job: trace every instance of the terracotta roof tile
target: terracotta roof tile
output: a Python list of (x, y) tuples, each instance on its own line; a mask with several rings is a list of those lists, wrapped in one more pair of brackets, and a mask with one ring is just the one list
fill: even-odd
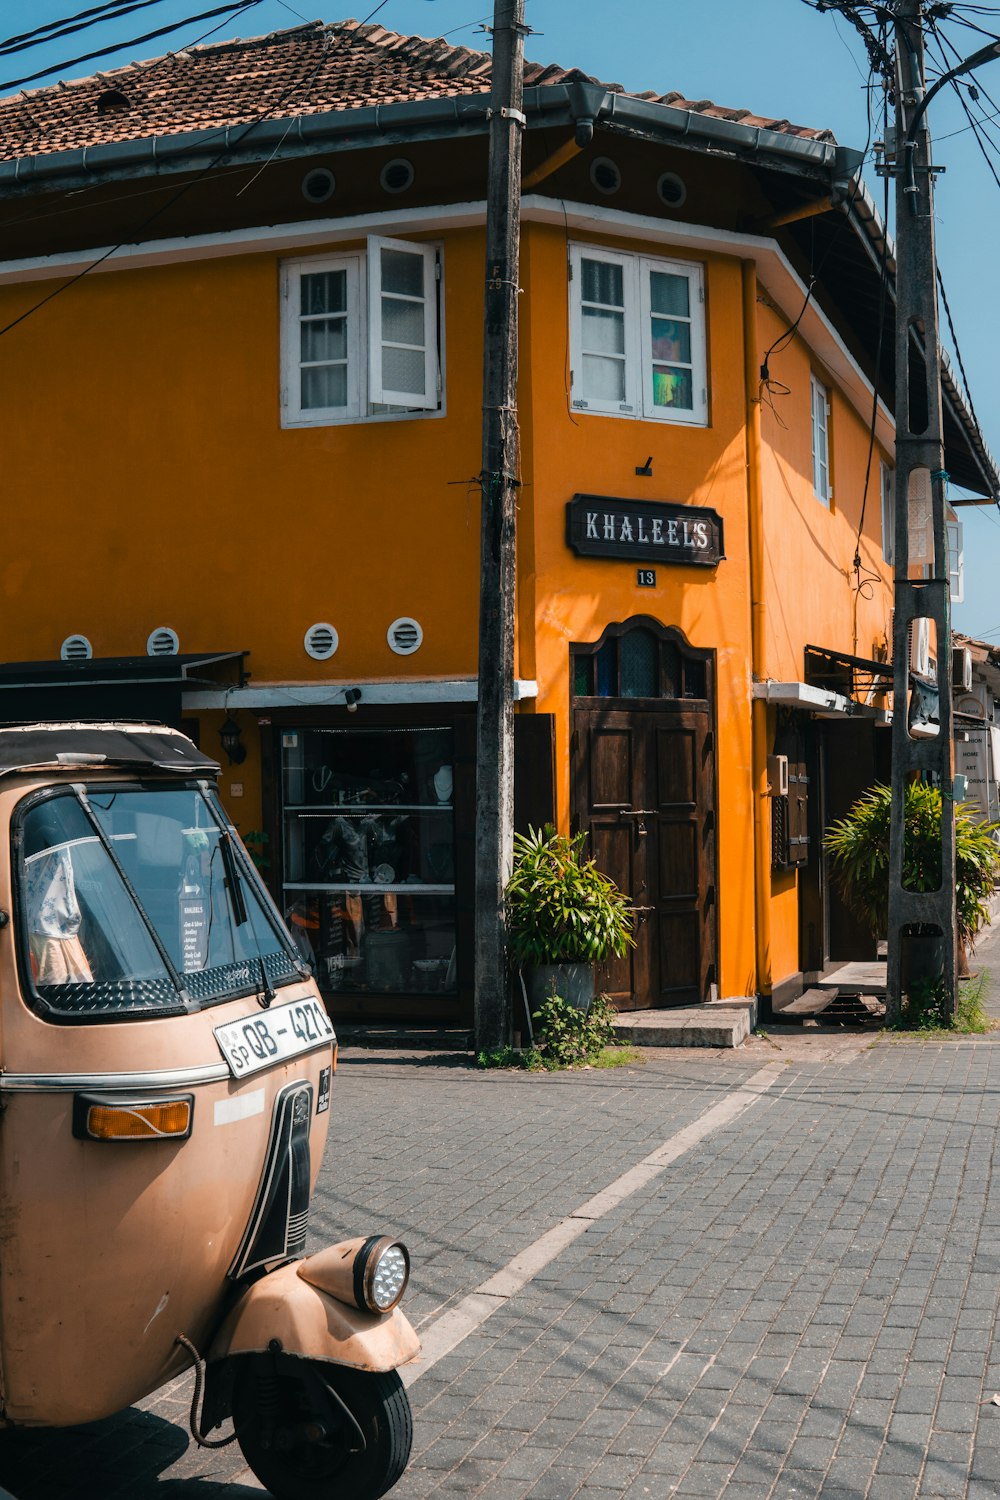
[[(485, 92), (489, 90), (491, 55), (435, 39), (399, 35), (380, 26), (350, 20), (329, 25), (318, 22), (256, 38), (198, 46), (93, 75), (0, 99), (0, 160), (154, 136), (249, 123), (261, 118), (285, 118), (372, 105)], [(720, 107), (708, 100), (686, 101), (679, 94), (645, 91), (636, 97), (791, 134), (831, 140), (831, 134)], [(526, 63), (525, 85), (599, 81), (575, 68)], [(125, 103), (101, 98), (112, 90), (125, 96)], [(624, 92), (620, 84), (599, 84), (615, 92)]]

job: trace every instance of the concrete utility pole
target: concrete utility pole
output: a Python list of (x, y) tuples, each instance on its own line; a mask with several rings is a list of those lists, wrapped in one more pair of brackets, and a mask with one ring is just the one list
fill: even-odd
[(487, 198), (480, 592), (478, 679), (475, 935), (475, 1031), (477, 1048), (494, 1049), (511, 1041), (511, 1014), (502, 893), (510, 871), (513, 831), (513, 725), (516, 497), (519, 480), (519, 439), (516, 407), (521, 153), (523, 110), (524, 0), (495, 0), (494, 13), (488, 194)]
[[(891, 776), (892, 783), (887, 994), (889, 1015), (898, 1014), (902, 991), (901, 961), (912, 924), (925, 924), (943, 935), (943, 982), (955, 1008), (957, 954), (951, 632), (946, 533), (946, 476), (944, 465), (937, 288), (930, 139), (927, 127), (922, 21), (924, 0), (898, 0), (896, 7), (896, 113), (894, 142), (886, 148), (886, 168), (895, 175), (897, 290), (895, 361), (896, 369), (895, 566), (893, 648), (894, 681)], [(905, 847), (904, 790), (916, 771), (936, 781), (942, 794), (941, 854), (942, 882), (938, 891), (916, 893), (903, 885)], [(936, 737), (913, 738), (908, 729), (911, 649), (921, 619), (934, 623), (939, 725)], [(933, 557), (923, 578), (922, 556), (909, 563), (918, 528), (933, 537)], [(924, 349), (911, 381), (910, 354), (913, 335), (918, 335)]]

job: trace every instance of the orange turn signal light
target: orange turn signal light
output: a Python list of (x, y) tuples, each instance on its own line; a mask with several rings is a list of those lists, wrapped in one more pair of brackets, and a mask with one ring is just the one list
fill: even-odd
[(186, 1139), (191, 1135), (193, 1116), (193, 1096), (186, 1095), (157, 1100), (140, 1100), (104, 1099), (94, 1096), (76, 1095), (74, 1099), (74, 1135), (81, 1139), (115, 1141)]

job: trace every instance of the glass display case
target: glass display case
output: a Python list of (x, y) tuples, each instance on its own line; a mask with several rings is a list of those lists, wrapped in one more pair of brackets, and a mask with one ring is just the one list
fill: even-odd
[(311, 963), (322, 986), (329, 991), (378, 994), (455, 994), (455, 854), (453, 800), (453, 729), (446, 727), (352, 729), (319, 727), (281, 730), (284, 915), (301, 954)]

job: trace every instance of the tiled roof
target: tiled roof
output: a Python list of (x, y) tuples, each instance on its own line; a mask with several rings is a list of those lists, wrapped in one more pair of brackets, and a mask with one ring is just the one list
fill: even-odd
[[(348, 21), (328, 25), (318, 22), (256, 38), (198, 46), (81, 79), (20, 93), (0, 100), (0, 160), (191, 131), (381, 104), (487, 92), (490, 85), (490, 54)], [(709, 100), (689, 101), (677, 93), (644, 92), (634, 97), (786, 134), (829, 141), (831, 134), (716, 105)], [(600, 83), (580, 70), (527, 63), (525, 85)], [(600, 85), (624, 93), (619, 84)]]

